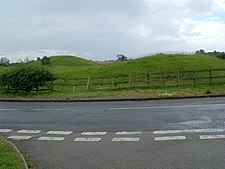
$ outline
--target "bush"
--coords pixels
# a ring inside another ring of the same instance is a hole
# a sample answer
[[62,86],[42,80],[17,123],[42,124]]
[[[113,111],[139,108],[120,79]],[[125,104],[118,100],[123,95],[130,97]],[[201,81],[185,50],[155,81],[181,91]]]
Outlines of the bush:
[[51,81],[55,79],[53,74],[51,73],[45,68],[43,66],[31,64],[24,64],[26,65],[21,65],[16,67],[12,69],[7,72],[3,73],[1,80],[3,86],[7,86],[11,89],[13,89],[17,92],[18,90],[22,90],[28,92],[30,92],[34,87],[38,92],[38,87],[40,87],[46,85],[46,83]]

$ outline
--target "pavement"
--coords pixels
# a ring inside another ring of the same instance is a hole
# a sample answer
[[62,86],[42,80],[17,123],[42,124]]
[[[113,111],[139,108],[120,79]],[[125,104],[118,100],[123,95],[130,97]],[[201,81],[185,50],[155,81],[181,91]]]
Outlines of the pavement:
[[79,102],[75,103],[55,102],[41,102],[37,103],[27,102],[0,102],[0,132],[13,141],[22,152],[30,154],[38,169],[43,169],[47,168],[54,169],[90,169],[100,168],[109,169],[148,169],[199,169],[220,169],[225,168],[225,153],[224,149],[225,143],[225,102],[223,97],[217,98],[186,99],[170,100],[132,101],[116,102]]

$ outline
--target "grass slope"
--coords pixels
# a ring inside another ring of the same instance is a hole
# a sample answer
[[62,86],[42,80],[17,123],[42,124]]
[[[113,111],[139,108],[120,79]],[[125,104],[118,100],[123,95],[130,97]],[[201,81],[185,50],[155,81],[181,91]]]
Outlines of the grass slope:
[[20,169],[24,168],[22,167],[22,163],[23,162],[19,161],[18,155],[16,153],[6,141],[0,136],[0,169]]
[[119,74],[130,74],[152,72],[168,71],[185,70],[194,70],[214,68],[225,68],[225,60],[220,59],[215,57],[204,55],[193,55],[171,54],[157,54],[159,55],[150,56],[122,62],[102,63],[97,63],[85,60],[80,58],[69,56],[58,56],[50,57],[50,61],[51,63],[48,67],[59,77],[78,77],[99,76],[103,76]]

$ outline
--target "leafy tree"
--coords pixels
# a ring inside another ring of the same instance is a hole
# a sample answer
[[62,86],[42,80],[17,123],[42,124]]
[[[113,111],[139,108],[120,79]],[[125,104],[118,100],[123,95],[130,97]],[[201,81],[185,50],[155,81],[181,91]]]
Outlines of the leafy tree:
[[50,63],[50,59],[46,56],[44,56],[41,60],[42,65],[48,65]]
[[9,66],[10,64],[10,60],[5,57],[2,57],[0,60],[0,66]]
[[120,61],[126,61],[127,59],[127,57],[126,56],[122,54],[118,54],[117,56],[117,60]]
[[3,73],[1,79],[3,84],[1,85],[6,86],[7,86],[11,89],[13,89],[17,92],[18,90],[22,90],[28,92],[35,88],[38,92],[38,87],[40,87],[46,85],[46,83],[51,81],[55,79],[53,74],[48,71],[47,69],[40,65],[28,64],[24,64],[22,65],[14,67],[16,68],[11,69],[7,72]]
[[202,49],[198,50],[194,53],[197,54],[206,54],[206,52]]

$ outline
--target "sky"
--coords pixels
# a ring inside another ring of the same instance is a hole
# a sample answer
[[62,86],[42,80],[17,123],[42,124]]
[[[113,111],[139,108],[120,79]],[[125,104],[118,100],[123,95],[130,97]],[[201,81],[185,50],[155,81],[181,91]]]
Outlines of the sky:
[[206,51],[225,51],[225,0],[0,0],[0,57],[6,57],[14,62],[24,58],[35,59],[39,57],[64,54],[73,55],[92,60],[111,60],[116,59],[117,54],[123,54],[129,58],[135,58],[151,54],[163,52],[168,53],[187,53],[202,49]]

